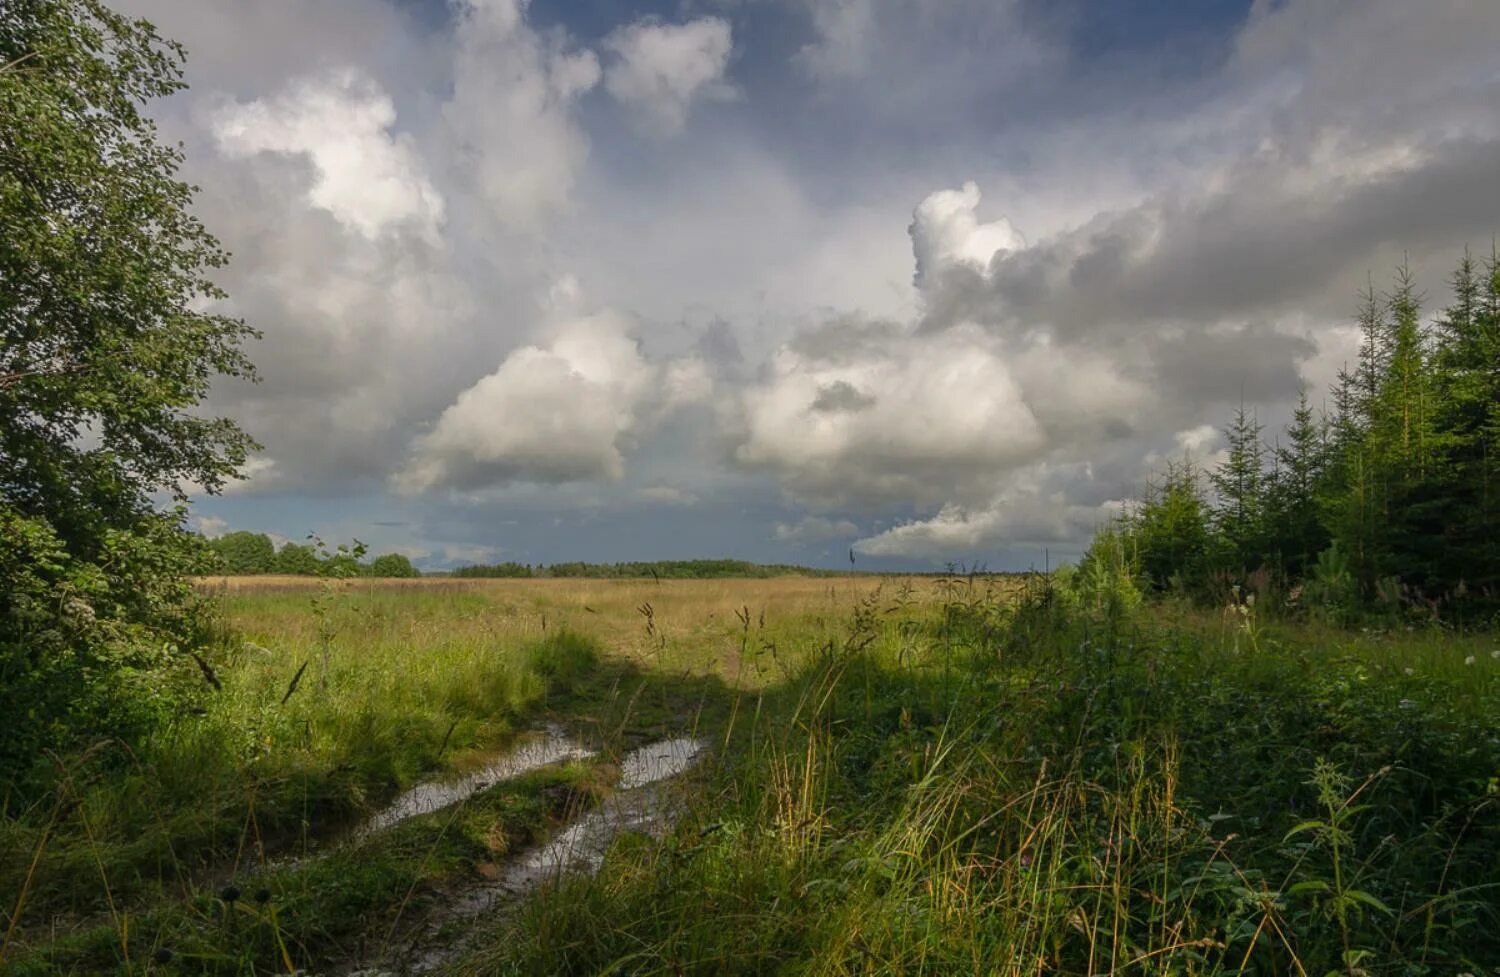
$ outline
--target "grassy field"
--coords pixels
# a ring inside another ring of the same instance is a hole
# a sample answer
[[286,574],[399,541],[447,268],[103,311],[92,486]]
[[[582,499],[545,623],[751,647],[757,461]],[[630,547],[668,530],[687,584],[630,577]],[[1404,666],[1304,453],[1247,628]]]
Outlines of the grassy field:
[[[222,973],[285,969],[280,950],[223,951],[213,920],[217,887],[255,876],[278,858],[320,855],[381,803],[418,780],[479,765],[524,729],[556,720],[602,748],[604,763],[647,737],[726,726],[740,693],[784,680],[801,660],[840,636],[855,605],[883,586],[881,581],[790,578],[749,581],[438,580],[325,582],[303,577],[202,579],[199,590],[215,601],[223,635],[206,664],[216,685],[198,715],[186,715],[136,752],[105,738],[83,757],[59,758],[64,782],[54,802],[0,823],[0,920],[5,930],[5,959],[32,972],[150,972],[154,953],[175,947],[173,969]],[[346,879],[328,892],[326,871],[279,873],[280,928],[296,961],[344,962],[362,957],[374,924],[423,889],[438,885],[458,864],[438,858],[415,865],[399,839],[362,846],[356,884]],[[560,814],[555,805],[531,809],[533,823],[510,832],[529,837]],[[486,829],[472,824],[470,869],[489,843]],[[589,782],[588,764],[554,773],[573,784]],[[600,792],[581,789],[563,807],[577,807]],[[462,824],[443,828],[443,844],[454,844]]]
[[[109,747],[68,761],[69,781],[54,805],[0,825],[0,875],[8,965],[18,973],[323,973],[390,959],[393,946],[431,939],[446,903],[611,796],[624,752],[654,737],[702,736],[712,755],[672,788],[681,819],[663,839],[626,833],[595,875],[577,875],[477,922],[452,972],[474,974],[1043,974],[1478,974],[1500,965],[1500,644],[1493,635],[1396,628],[1355,633],[1259,619],[1251,606],[1212,613],[1166,603],[1112,618],[1067,611],[1033,580],[855,578],[686,581],[495,580],[320,583],[292,577],[202,581],[219,604],[224,637],[208,665],[221,689],[136,756]],[[599,752],[494,785],[467,802],[370,837],[350,827],[419,779],[471,770],[523,731],[548,721],[565,727]]]

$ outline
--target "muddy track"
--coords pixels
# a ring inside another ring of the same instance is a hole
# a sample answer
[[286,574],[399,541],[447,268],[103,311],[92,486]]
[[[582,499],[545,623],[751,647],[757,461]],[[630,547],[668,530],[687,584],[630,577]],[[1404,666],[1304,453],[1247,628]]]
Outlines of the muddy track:
[[[468,885],[443,891],[399,940],[402,948],[385,951],[386,958],[375,965],[341,971],[351,977],[387,977],[438,972],[472,947],[472,939],[484,920],[515,909],[525,897],[564,874],[597,872],[613,840],[625,833],[642,833],[661,838],[670,827],[675,813],[669,789],[671,781],[700,760],[706,748],[702,740],[680,737],[655,742],[632,751],[622,759],[616,791],[595,808],[578,814],[548,841],[518,853],[489,876],[476,874]],[[372,834],[413,816],[431,813],[460,802],[494,784],[553,763],[591,756],[595,753],[551,727],[476,773],[457,781],[419,785],[396,800],[361,829],[361,835]]]

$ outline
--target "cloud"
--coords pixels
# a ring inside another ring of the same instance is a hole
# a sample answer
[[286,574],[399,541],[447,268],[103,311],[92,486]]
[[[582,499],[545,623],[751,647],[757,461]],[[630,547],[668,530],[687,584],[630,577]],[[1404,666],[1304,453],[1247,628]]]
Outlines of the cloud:
[[1123,211],[1106,214],[1035,245],[998,254],[985,274],[971,268],[951,268],[928,288],[928,329],[973,320],[1010,330],[1047,326],[1069,341],[1125,340],[1147,328],[1277,317],[1298,310],[1343,317],[1366,269],[1392,267],[1404,248],[1418,264],[1437,263],[1463,241],[1480,239],[1495,215],[1473,207],[1500,161],[1500,142],[1463,139],[1414,155],[1377,160],[1337,151],[1306,160],[1283,148],[1226,168],[1210,186],[1168,191]]
[[644,501],[673,506],[691,506],[697,504],[698,498],[695,494],[667,484],[654,484],[638,490],[637,496]]
[[446,141],[445,153],[459,181],[476,192],[487,205],[486,217],[506,228],[540,232],[547,217],[569,204],[574,182],[588,155],[590,141],[571,115],[574,102],[598,84],[602,72],[593,51],[572,48],[564,34],[540,35],[527,25],[525,0],[455,0],[456,16],[451,95],[441,109]]
[[195,530],[206,538],[213,539],[221,537],[228,531],[228,522],[224,519],[212,516],[200,516],[192,519],[191,524]]
[[928,279],[955,265],[965,265],[979,272],[984,272],[997,252],[1012,252],[1025,246],[1020,234],[1003,218],[987,223],[979,223],[976,214],[982,195],[974,181],[968,181],[961,189],[936,191],[925,198],[917,207],[909,231],[912,238],[916,262],[915,283],[920,289]]
[[[242,466],[237,477],[227,480],[216,494],[222,496],[246,495],[275,490],[281,482],[282,474],[275,459],[263,454],[249,457]],[[201,497],[209,494],[203,486],[195,482],[185,480],[180,487],[187,495]]]
[[443,200],[427,176],[409,135],[390,132],[397,115],[391,99],[374,80],[353,68],[294,81],[277,95],[244,103],[229,102],[212,111],[210,125],[220,151],[230,158],[241,158],[262,152],[307,157],[316,173],[306,195],[309,202],[333,215],[341,224],[371,239],[408,224],[433,239],[443,218]]
[[1069,499],[1071,482],[1090,477],[1086,465],[1069,470],[1039,465],[1017,473],[1006,488],[988,502],[978,505],[946,504],[931,518],[908,521],[855,543],[854,550],[862,555],[946,560],[993,553],[1003,547],[1053,548],[1066,552],[1122,511],[1123,504],[1114,500],[1095,505],[1081,505]]
[[[1317,352],[1314,343],[1259,322],[1233,319],[1195,326],[1177,319],[1136,318],[1136,328],[1100,348],[1044,314],[1018,315],[1005,292],[1005,266],[1046,251],[1057,239],[1030,246],[1006,220],[978,221],[979,188],[974,183],[930,194],[917,206],[909,232],[925,314],[908,324],[839,316],[794,335],[744,393],[735,459],[745,467],[773,471],[791,497],[816,508],[909,504],[931,513],[860,541],[856,547],[872,556],[937,558],[1008,545],[1061,546],[1086,535],[1166,457],[1172,432],[1247,394],[1271,403],[1296,396],[1299,363]],[[1095,337],[1119,326],[1102,314],[1087,335]],[[1209,443],[1190,426],[1191,437],[1175,450]],[[1057,301],[1071,301],[1072,282],[1057,285]],[[955,305],[951,295],[971,290],[976,299]]]
[[588,480],[618,481],[624,474],[625,456],[637,436],[667,411],[705,396],[707,382],[700,365],[689,360],[660,364],[645,360],[624,316],[607,311],[563,324],[546,346],[528,345],[511,352],[496,370],[466,390],[441,414],[432,430],[418,439],[409,465],[396,476],[396,487],[408,493],[440,488],[477,489],[519,480],[548,483]]
[[809,4],[817,39],[804,45],[797,54],[797,61],[809,74],[819,78],[849,77],[861,73],[867,66],[876,31],[874,0],[813,0]]
[[448,544],[441,547],[441,563],[445,566],[453,566],[483,564],[489,564],[498,560],[502,552],[501,548],[494,546],[470,544]]
[[685,124],[692,103],[701,98],[731,98],[734,90],[723,80],[733,47],[729,21],[716,17],[704,17],[681,24],[666,24],[649,18],[615,30],[604,40],[604,46],[616,56],[605,72],[605,87],[614,98],[643,112],[657,126],[668,133],[680,130]]
[[844,320],[806,334],[776,353],[764,378],[743,391],[743,438],[734,455],[741,465],[777,472],[793,495],[816,505],[868,505],[911,500],[930,503],[978,488],[1008,468],[1030,461],[1045,445],[1045,436],[1008,365],[1007,351],[977,330],[955,330],[941,336],[919,336],[879,324],[868,325]]
[[[1354,291],[1408,254],[1433,305],[1458,247],[1485,244],[1500,223],[1492,176],[1500,166],[1500,82],[1491,57],[1500,5],[1462,0],[1256,3],[1237,21],[1194,23],[1117,49],[1088,31],[1088,4],[1057,14],[1021,0],[812,0],[683,8],[674,24],[625,6],[611,23],[568,3],[544,12],[520,0],[119,1],[188,44],[190,90],[154,105],[163,136],[183,142],[197,212],[234,257],[218,278],[232,297],[214,310],[242,317],[266,336],[250,349],[264,382],[216,384],[210,409],[239,418],[275,460],[213,508],[232,525],[261,525],[265,506],[308,512],[332,497],[410,521],[410,547],[517,545],[506,519],[578,512],[524,544],[535,557],[634,558],[629,540],[671,538],[776,558],[776,534],[865,526],[869,556],[1031,561],[1039,549],[1072,547],[1165,460],[1219,457],[1215,427],[1242,400],[1274,430],[1303,384],[1318,391],[1355,349],[1348,321]],[[699,113],[707,139],[642,139],[630,126],[677,133]],[[733,97],[735,110],[704,114],[713,101]]]
[[835,520],[819,516],[808,516],[795,523],[777,523],[773,529],[774,538],[779,541],[798,542],[809,542],[836,539],[851,538],[858,535],[860,531],[856,524],[848,520]]

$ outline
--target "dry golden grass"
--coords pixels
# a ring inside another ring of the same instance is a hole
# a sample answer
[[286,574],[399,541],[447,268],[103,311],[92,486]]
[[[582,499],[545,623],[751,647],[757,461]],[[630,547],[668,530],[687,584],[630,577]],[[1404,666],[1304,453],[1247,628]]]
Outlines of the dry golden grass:
[[[743,659],[783,656],[789,662],[846,634],[854,607],[878,592],[884,602],[902,593],[913,608],[930,607],[940,598],[940,583],[933,578],[789,577],[761,579],[672,580],[553,578],[347,580],[332,585],[340,596],[336,644],[349,653],[369,644],[406,646],[417,656],[434,645],[473,642],[509,647],[562,627],[596,638],[606,651],[653,667],[751,681]],[[316,578],[288,576],[201,578],[203,591],[217,594],[229,622],[255,642],[269,646],[310,643],[320,623],[309,608],[326,584]],[[1010,586],[1003,578],[995,586]]]

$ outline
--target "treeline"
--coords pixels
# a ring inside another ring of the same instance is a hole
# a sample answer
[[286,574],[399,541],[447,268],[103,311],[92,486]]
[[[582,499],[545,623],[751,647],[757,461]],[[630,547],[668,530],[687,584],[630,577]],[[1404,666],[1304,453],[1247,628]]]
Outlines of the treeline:
[[1356,364],[1340,374],[1329,405],[1317,413],[1303,396],[1288,427],[1270,440],[1254,415],[1241,408],[1226,427],[1227,456],[1206,473],[1186,462],[1168,467],[1129,514],[1099,535],[1077,569],[1082,578],[1107,579],[1110,566],[1122,567],[1148,589],[1222,600],[1236,586],[1299,603],[1350,612],[1373,605],[1421,610],[1433,616],[1500,609],[1500,264],[1494,255],[1480,262],[1466,254],[1451,276],[1453,303],[1426,324],[1410,270],[1398,268],[1388,293],[1367,289],[1357,318],[1362,342]]
[[342,548],[333,552],[324,552],[321,546],[286,542],[278,549],[267,534],[239,531],[208,540],[205,545],[214,558],[216,571],[230,575],[278,574],[320,576],[356,576],[390,578],[413,578],[422,575],[403,554],[381,554],[368,561],[363,560],[363,549]]
[[731,559],[705,559],[670,561],[645,561],[608,563],[567,562],[534,566],[512,562],[462,567],[451,571],[454,577],[481,578],[522,577],[699,579],[732,578],[769,578],[787,576],[829,576],[848,575],[847,571],[823,570],[786,564],[763,564]]

